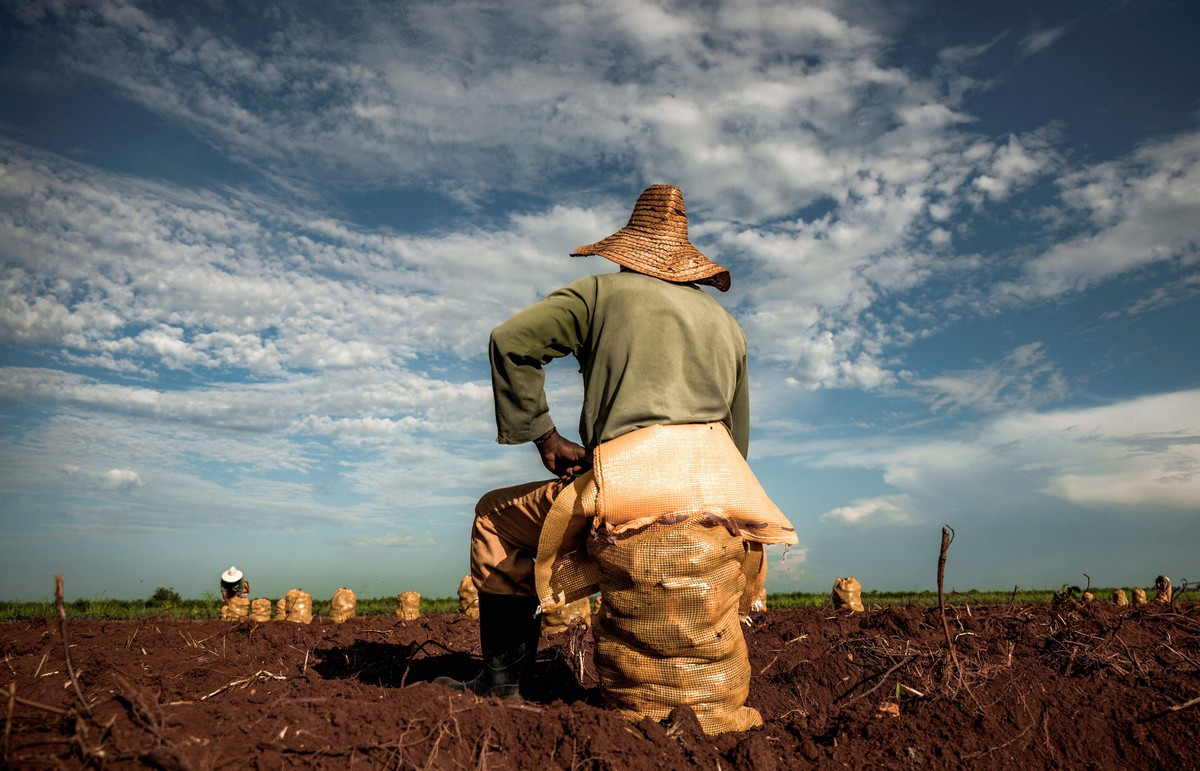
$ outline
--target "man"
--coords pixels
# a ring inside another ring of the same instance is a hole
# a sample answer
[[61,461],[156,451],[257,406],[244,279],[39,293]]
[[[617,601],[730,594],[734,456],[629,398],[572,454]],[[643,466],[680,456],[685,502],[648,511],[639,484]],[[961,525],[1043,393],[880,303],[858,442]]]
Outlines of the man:
[[230,568],[222,573],[220,577],[220,585],[222,600],[226,602],[235,597],[247,597],[251,587],[241,571],[235,567],[231,566]]
[[[640,194],[626,228],[598,242],[577,248],[571,256],[600,255],[620,265],[620,271],[583,278],[555,292],[492,330],[490,352],[498,441],[503,444],[533,443],[554,479],[495,490],[483,496],[477,506],[471,544],[471,575],[478,589],[483,671],[467,683],[439,677],[439,684],[484,695],[518,700],[521,680],[536,653],[540,629],[539,602],[534,584],[534,561],[543,524],[563,486],[591,467],[593,449],[643,427],[722,423],[744,459],[748,445],[748,393],[745,336],[736,322],[699,284],[729,290],[730,272],[707,258],[689,243],[683,194],[674,186],[653,185]],[[579,426],[580,445],[558,434],[545,396],[543,365],[569,353],[576,357],[585,383]]]

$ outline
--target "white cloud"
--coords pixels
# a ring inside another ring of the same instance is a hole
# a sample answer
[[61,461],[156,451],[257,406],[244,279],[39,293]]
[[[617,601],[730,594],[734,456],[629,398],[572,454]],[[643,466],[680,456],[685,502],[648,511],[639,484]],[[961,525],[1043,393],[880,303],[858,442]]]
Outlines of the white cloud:
[[1021,53],[1025,56],[1029,56],[1041,52],[1057,42],[1069,30],[1070,24],[1065,24],[1054,27],[1036,30],[1026,35],[1020,42]]
[[[937,518],[945,509],[973,511],[996,508],[1038,507],[1032,499],[1041,494],[1088,506],[1158,507],[1188,511],[1200,506],[1200,391],[1192,390],[1142,397],[1106,406],[1044,412],[1012,411],[979,426],[961,439],[908,438],[898,444],[837,448],[825,453],[818,466],[879,469],[885,482],[908,497],[905,508],[914,516]],[[851,515],[861,510],[853,504],[844,509]]]
[[860,500],[849,505],[835,508],[821,515],[820,520],[839,522],[852,525],[874,523],[881,521],[891,523],[901,523],[913,521],[913,516],[906,511],[909,504],[908,497],[903,495]]
[[427,547],[435,545],[436,541],[432,538],[427,536],[423,537],[393,533],[379,536],[365,536],[335,541],[335,543],[342,543],[356,547]]
[[73,464],[67,464],[62,467],[62,471],[73,481],[84,486],[102,490],[127,491],[141,486],[142,482],[138,473],[131,469],[112,469],[102,472],[87,470]]
[[1000,362],[970,371],[948,372],[925,379],[912,379],[912,385],[923,392],[933,411],[954,410],[964,407],[989,412],[1032,406],[1060,401],[1068,395],[1069,388],[1066,376],[1058,365],[1048,359],[1044,343],[1034,342],[1016,348]]
[[1085,233],[1063,240],[1028,262],[1020,280],[998,285],[997,295],[1033,299],[1083,290],[1102,281],[1156,263],[1176,262],[1193,266],[1200,255],[1200,132],[1192,132],[1145,145],[1127,158],[1098,164],[1063,176],[1059,182],[1067,212],[1085,223]]

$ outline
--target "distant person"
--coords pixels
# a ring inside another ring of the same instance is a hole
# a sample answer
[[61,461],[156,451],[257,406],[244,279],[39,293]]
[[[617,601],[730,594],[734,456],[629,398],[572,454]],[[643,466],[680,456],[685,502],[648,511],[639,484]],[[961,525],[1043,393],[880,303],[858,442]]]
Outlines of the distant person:
[[250,591],[250,586],[248,582],[244,577],[243,572],[232,566],[220,575],[220,584],[222,600],[227,601],[235,597],[247,597]]

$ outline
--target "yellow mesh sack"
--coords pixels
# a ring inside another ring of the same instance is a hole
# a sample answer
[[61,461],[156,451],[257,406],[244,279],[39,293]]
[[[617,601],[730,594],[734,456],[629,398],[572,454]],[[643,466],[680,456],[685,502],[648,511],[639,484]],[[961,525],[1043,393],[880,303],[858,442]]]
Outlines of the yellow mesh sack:
[[852,576],[835,579],[831,594],[832,605],[836,609],[848,609],[852,611],[861,612],[865,611],[861,598],[861,584]]
[[655,426],[629,433],[596,448],[594,469],[561,490],[543,527],[535,567],[535,582],[544,613],[601,590],[605,601],[596,622],[597,662],[604,698],[628,717],[662,719],[677,705],[691,706],[706,733],[743,730],[762,723],[756,710],[743,706],[749,690],[750,669],[740,622],[762,590],[766,569],[762,543],[796,544],[795,530],[764,492],[721,423],[678,426]]
[[247,618],[249,613],[250,601],[247,597],[237,596],[227,599],[222,607],[221,614],[221,619],[229,621],[239,621]]
[[1156,579],[1154,601],[1159,603],[1168,604],[1171,602],[1172,594],[1172,588],[1170,579],[1160,574]]
[[479,615],[478,598],[478,590],[471,576],[466,574],[460,582],[457,592],[459,600],[459,613],[469,619],[478,619]]
[[336,591],[331,599],[331,605],[330,618],[335,623],[342,623],[349,619],[354,617],[356,608],[356,597],[353,591],[345,587],[341,587]]
[[691,515],[684,521],[667,525],[651,525],[610,541],[590,539],[587,548],[600,567],[604,609],[597,622],[596,662],[604,700],[633,720],[645,716],[660,721],[677,705],[691,706],[706,733],[743,730],[762,724],[760,713],[744,704],[749,692],[750,668],[738,610],[745,586],[743,539],[700,515]]
[[266,622],[271,620],[272,610],[272,603],[267,597],[254,598],[250,603],[248,617],[250,621],[259,622]]
[[287,604],[287,614],[285,620],[290,622],[307,624],[312,622],[313,608],[311,595],[299,589],[292,589],[286,594]]
[[420,616],[420,594],[415,591],[406,591],[397,595],[397,609],[394,615],[403,620],[417,620]]
[[572,622],[579,620],[586,626],[590,626],[592,622],[591,606],[588,597],[583,597],[576,601],[565,605],[556,606],[542,613],[542,637],[550,637],[568,631]]

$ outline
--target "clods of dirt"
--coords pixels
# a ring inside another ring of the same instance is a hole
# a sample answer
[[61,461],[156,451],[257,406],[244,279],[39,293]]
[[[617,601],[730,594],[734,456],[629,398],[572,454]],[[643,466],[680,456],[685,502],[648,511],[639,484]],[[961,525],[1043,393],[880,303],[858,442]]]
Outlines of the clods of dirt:
[[215,769],[278,767],[343,768],[637,769],[796,768],[1200,768],[1200,605],[1191,602],[1133,608],[1069,604],[1012,607],[957,606],[948,610],[949,642],[940,611],[921,607],[869,609],[863,613],[817,609],[762,612],[745,629],[753,675],[748,703],[763,714],[765,725],[745,732],[705,736],[689,708],[676,709],[666,720],[630,722],[602,704],[587,629],[578,628],[543,642],[528,700],[518,705],[454,692],[431,683],[436,676],[472,677],[478,667],[478,622],[451,615],[430,615],[411,622],[389,617],[357,617],[339,625],[321,617],[311,623],[37,621],[0,624],[0,707],[5,709],[3,760],[6,767]]

